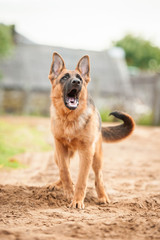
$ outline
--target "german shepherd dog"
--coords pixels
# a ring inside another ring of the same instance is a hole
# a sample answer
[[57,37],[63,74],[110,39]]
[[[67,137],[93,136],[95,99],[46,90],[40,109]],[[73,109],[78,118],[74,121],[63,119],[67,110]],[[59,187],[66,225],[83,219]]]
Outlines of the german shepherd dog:
[[[90,81],[90,64],[89,57],[86,55],[81,58],[78,63],[76,68],[73,71],[66,69],[65,64],[63,59],[57,52],[53,53],[53,58],[50,70],[49,76],[48,76],[52,85],[51,94],[51,128],[54,139],[55,148],[54,155],[55,161],[58,166],[59,170],[60,179],[49,187],[50,190],[63,188],[64,193],[71,202],[70,207],[82,209],[84,208],[84,201],[88,175],[92,165],[95,175],[95,186],[98,197],[100,203],[109,203],[110,201],[108,196],[105,191],[102,174],[102,140],[106,142],[114,142],[123,139],[131,134],[134,128],[134,121],[128,114],[116,111],[109,114],[123,121],[123,124],[111,127],[101,127],[101,119],[92,99],[88,93],[87,86]],[[72,182],[69,169],[70,159],[74,154],[76,150],[78,150],[80,161],[78,178],[75,186],[75,190]]]

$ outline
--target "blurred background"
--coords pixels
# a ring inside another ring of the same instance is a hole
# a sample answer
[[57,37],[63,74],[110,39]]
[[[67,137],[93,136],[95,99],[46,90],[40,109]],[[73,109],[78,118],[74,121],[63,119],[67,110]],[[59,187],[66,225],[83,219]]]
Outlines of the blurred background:
[[[43,1],[37,0],[0,0],[0,112],[1,116],[9,115],[34,116],[49,116],[50,96],[50,83],[48,79],[48,75],[52,59],[52,54],[55,50],[64,58],[67,68],[74,69],[79,59],[86,54],[90,55],[91,65],[91,81],[88,88],[100,112],[103,121],[111,121],[108,117],[109,112],[116,109],[126,111],[131,114],[138,124],[147,125],[160,125],[160,35],[159,28],[160,16],[159,12],[160,8],[160,4],[159,0],[111,0],[101,0],[97,1],[93,0],[83,0],[79,1],[71,0],[47,0]],[[5,128],[1,123],[1,128]]]

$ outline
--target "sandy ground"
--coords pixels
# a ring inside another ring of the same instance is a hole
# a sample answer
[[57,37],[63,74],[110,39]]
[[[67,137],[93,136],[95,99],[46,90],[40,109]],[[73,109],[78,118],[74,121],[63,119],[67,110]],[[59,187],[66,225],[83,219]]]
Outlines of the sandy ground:
[[[122,240],[160,239],[160,128],[136,127],[134,134],[129,138],[119,143],[103,145],[104,155],[104,164],[103,169],[105,185],[112,202],[108,205],[98,205],[94,185],[94,175],[92,169],[90,173],[84,211],[68,208],[69,203],[65,199],[62,191],[55,191],[49,192],[46,187],[46,184],[56,181],[58,178],[58,170],[53,160],[53,152],[45,153],[27,153],[18,157],[23,162],[29,164],[29,168],[25,169],[10,171],[0,170],[0,240],[49,240],[92,239],[113,239]],[[29,124],[38,124],[42,127],[46,128],[46,132],[49,136],[49,119],[34,119],[31,123],[29,119],[21,119],[19,121],[28,121]],[[78,168],[78,157],[76,156],[71,163],[71,170],[74,183],[76,180]],[[14,123],[15,119],[7,120]]]

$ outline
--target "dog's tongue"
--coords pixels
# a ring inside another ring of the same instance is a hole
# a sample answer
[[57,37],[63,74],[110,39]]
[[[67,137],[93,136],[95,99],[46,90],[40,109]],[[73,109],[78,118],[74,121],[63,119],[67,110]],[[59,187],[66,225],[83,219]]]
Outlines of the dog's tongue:
[[77,100],[75,98],[71,97],[70,96],[67,100],[69,106],[72,107],[77,107]]

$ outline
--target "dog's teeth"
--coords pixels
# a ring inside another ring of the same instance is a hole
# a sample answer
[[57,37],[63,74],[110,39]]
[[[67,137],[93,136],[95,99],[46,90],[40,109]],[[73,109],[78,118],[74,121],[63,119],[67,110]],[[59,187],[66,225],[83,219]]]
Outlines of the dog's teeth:
[[66,101],[65,99],[67,105],[70,107],[72,107],[76,108],[79,104],[79,102],[77,98],[75,97],[66,97]]

